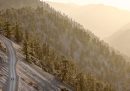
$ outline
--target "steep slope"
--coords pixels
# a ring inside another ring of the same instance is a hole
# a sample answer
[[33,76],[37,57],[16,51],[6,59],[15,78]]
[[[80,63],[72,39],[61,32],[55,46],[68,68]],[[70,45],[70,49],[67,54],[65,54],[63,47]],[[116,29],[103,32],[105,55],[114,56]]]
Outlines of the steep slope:
[[[0,53],[1,53],[0,56],[2,59],[1,61],[0,59],[0,89],[1,89],[5,88],[3,87],[7,85],[5,84],[8,76],[8,66],[7,62],[3,61],[8,59],[5,59],[6,57],[5,53],[4,56],[2,50]],[[22,72],[21,75],[20,73],[21,77],[19,75],[19,91],[29,91],[27,90],[32,91],[37,91],[34,87],[30,85],[26,82],[21,79],[22,77]],[[28,79],[28,82],[31,82],[31,80],[29,81]],[[8,87],[4,87],[6,88]],[[1,54],[2,54],[2,55],[1,56]],[[27,80],[27,79],[26,78],[26,80]]]
[[[17,73],[19,77],[18,90],[19,91],[44,91],[42,90],[47,91],[55,91],[65,88],[69,90],[67,91],[72,91],[73,88],[67,85],[62,83],[59,81],[52,75],[48,73],[42,71],[39,67],[32,64],[33,65],[31,65],[26,62],[24,62],[24,58],[20,58],[18,57],[19,60],[17,64]],[[0,89],[3,88],[7,88],[3,86],[6,86],[6,83],[8,75],[8,63],[7,63],[4,61],[0,60]],[[2,58],[3,59],[4,59],[3,57],[7,55],[3,54],[5,55],[3,56],[4,55],[0,55]]]
[[[72,86],[76,86],[78,80],[78,88],[85,88],[83,91],[90,90],[88,91],[93,91],[93,89],[97,89],[100,91],[107,91],[105,90],[112,91],[109,87],[110,85],[99,84],[100,82],[94,80],[93,78],[95,78],[104,82],[110,83],[112,86],[112,88],[116,89],[116,91],[129,91],[130,87],[129,86],[130,77],[129,79],[130,67],[130,65],[128,61],[122,56],[118,53],[111,49],[107,44],[100,40],[88,30],[86,30],[79,24],[75,22],[68,18],[68,16],[60,14],[61,13],[57,12],[52,8],[44,3],[45,6],[34,9],[30,8],[14,9],[3,10],[0,14],[0,17],[1,21],[4,20],[0,24],[2,29],[6,31],[2,31],[5,36],[15,41],[20,38],[17,35],[16,37],[17,33],[21,39],[17,42],[22,45],[24,51],[26,55],[26,60],[30,63],[36,64],[44,70],[55,75],[61,79],[62,81],[72,85]],[[32,56],[33,56],[41,61],[32,60]],[[87,74],[91,74],[92,76],[88,77],[90,76],[84,76],[85,72]],[[20,34],[16,31],[16,30],[20,30]],[[81,91],[83,90],[81,89],[77,91]],[[22,38],[20,35],[23,35]],[[107,86],[107,88],[105,87],[103,86]],[[77,71],[78,68],[78,73]]]
[[95,34],[99,37],[103,39],[105,37],[109,36],[115,32],[122,26],[127,23],[130,22],[130,12],[128,11],[121,10],[111,6],[107,6],[99,4],[98,6],[98,4],[92,5],[86,5],[84,6],[72,4],[65,4],[61,3],[49,2],[50,5],[61,12],[62,12],[68,15],[74,19],[78,22],[82,24],[86,28],[88,28]]
[[130,56],[130,23],[124,26],[119,30],[111,36],[107,38],[106,37],[106,41],[108,41],[108,43],[116,49],[120,51],[126,55]]

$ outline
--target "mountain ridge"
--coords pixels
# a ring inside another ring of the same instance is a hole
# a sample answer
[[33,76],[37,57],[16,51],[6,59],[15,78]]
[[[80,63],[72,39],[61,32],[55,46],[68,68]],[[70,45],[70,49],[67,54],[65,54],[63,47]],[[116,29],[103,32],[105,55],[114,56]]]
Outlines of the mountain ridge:
[[130,23],[129,23],[124,26],[122,28],[112,35],[110,37],[106,38],[106,41],[112,46],[123,53],[124,54],[128,56],[130,56],[130,47],[129,49],[130,43],[129,45],[130,40],[129,42],[130,39],[129,34],[130,36]]
[[[122,26],[130,21],[129,15],[130,17],[130,12],[126,10],[122,10],[114,7],[113,6],[109,6],[100,4],[87,5],[83,6],[77,5],[72,5],[71,3],[71,5],[60,3],[49,2],[50,5],[61,12],[65,13],[67,14],[75,20],[79,22],[81,24],[85,26],[83,27],[90,29],[91,31],[92,32],[102,39],[104,39],[104,37],[110,36],[112,34]],[[125,15],[125,19],[124,17]],[[124,20],[121,20],[122,19]]]

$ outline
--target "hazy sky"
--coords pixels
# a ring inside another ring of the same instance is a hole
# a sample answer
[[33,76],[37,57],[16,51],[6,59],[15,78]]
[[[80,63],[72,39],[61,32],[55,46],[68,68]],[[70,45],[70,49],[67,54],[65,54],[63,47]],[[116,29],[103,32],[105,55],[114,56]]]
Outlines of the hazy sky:
[[44,0],[42,1],[47,1],[60,2],[69,3],[73,3],[82,5],[87,4],[102,4],[114,6],[122,9],[126,9],[130,11],[130,0]]

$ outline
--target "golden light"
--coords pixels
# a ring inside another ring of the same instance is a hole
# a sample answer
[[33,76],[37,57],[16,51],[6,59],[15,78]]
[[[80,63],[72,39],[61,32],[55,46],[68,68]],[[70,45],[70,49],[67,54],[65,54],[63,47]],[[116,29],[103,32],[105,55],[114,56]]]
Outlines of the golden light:
[[94,4],[103,4],[113,6],[121,9],[125,9],[130,11],[130,0],[42,0],[45,1],[57,2],[68,3],[73,3],[81,5]]

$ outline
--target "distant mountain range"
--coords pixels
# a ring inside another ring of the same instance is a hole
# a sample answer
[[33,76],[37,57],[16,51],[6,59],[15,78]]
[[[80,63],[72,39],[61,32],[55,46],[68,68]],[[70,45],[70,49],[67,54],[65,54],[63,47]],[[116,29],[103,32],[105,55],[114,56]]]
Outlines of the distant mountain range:
[[111,36],[106,39],[107,42],[108,40],[108,43],[116,49],[129,56],[130,56],[130,23],[128,23],[128,24],[124,26],[119,30]]
[[50,5],[56,9],[61,11],[62,12],[63,12],[68,15],[74,19],[78,22],[82,24],[87,29],[89,29],[98,36],[102,38],[107,37],[114,33],[115,31],[120,29],[120,27],[128,23],[129,21],[130,23],[130,12],[123,10],[121,10],[111,6],[106,6],[101,4],[89,5],[82,6],[73,4],[67,4],[59,3],[49,2]]

